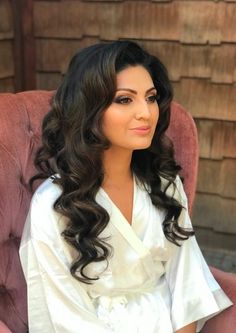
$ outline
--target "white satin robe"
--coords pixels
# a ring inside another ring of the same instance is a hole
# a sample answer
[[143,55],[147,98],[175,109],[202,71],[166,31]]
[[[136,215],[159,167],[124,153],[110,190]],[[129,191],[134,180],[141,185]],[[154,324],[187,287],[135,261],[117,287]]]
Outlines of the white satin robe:
[[[91,277],[101,277],[91,285],[82,284],[70,275],[70,265],[77,257],[78,253],[64,241],[61,234],[67,223],[66,219],[53,210],[53,204],[61,192],[58,186],[48,179],[38,189],[33,197],[24,231],[20,249],[20,257],[28,288],[28,301],[29,333],[172,333],[190,323],[196,321],[198,333],[207,319],[223,310],[232,304],[213,277],[207,266],[196,241],[195,237],[190,237],[188,241],[183,241],[182,246],[178,247],[167,241],[162,230],[163,212],[152,205],[149,195],[136,179],[134,183],[134,192],[132,226],[128,223],[120,211],[101,187],[95,200],[106,209],[110,216],[110,222],[99,237],[110,237],[107,241],[113,248],[113,253],[107,262],[91,263],[85,272]],[[177,189],[174,195],[186,208],[187,202],[179,176],[176,180]],[[180,219],[180,225],[190,227],[191,225],[187,210],[183,209]]]

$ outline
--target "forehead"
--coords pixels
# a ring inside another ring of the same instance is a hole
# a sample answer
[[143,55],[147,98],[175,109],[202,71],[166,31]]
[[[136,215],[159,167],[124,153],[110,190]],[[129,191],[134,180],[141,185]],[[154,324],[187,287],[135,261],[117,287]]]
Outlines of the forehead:
[[153,82],[151,77],[149,73],[143,66],[139,65],[135,66],[130,66],[124,69],[117,74],[117,88],[141,88],[143,87],[148,89],[153,86]]

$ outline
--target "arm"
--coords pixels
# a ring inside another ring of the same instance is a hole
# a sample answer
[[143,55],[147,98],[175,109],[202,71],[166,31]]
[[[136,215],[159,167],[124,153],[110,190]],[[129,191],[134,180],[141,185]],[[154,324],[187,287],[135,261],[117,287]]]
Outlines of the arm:
[[197,325],[195,321],[194,323],[192,323],[176,331],[175,333],[196,333],[196,329]]
[[73,254],[70,249],[61,236],[60,223],[63,223],[62,228],[64,230],[64,224],[63,217],[53,211],[52,205],[55,200],[55,195],[51,196],[51,190],[50,195],[34,196],[25,226],[20,249],[20,257],[22,266],[27,284],[28,304],[29,332],[38,333],[76,333],[80,332],[93,333],[108,333],[107,329],[103,322],[97,318],[96,312],[92,302],[86,290],[86,285],[72,277],[70,270],[71,263],[77,254]]
[[92,303],[84,288],[81,283],[72,277],[67,267],[56,251],[46,244],[41,241],[33,239],[29,241],[21,247],[20,255],[27,283],[28,304],[29,332],[40,333],[44,332],[51,333],[76,333],[81,332],[92,333],[96,332],[103,333],[107,332],[106,328],[103,323],[98,320]]
[[[166,277],[171,295],[172,304],[171,313],[173,327],[175,332],[195,332],[199,332],[207,320],[232,304],[213,277],[203,257],[195,237],[193,236],[187,240],[183,241],[181,247],[170,244],[171,252],[170,258],[165,265]],[[187,208],[187,199],[183,189],[181,181],[177,178],[176,183],[177,187],[176,198],[185,207],[182,211],[179,220],[179,224],[183,227],[192,227]],[[196,331],[192,331],[191,324],[188,331],[188,323],[197,323]]]

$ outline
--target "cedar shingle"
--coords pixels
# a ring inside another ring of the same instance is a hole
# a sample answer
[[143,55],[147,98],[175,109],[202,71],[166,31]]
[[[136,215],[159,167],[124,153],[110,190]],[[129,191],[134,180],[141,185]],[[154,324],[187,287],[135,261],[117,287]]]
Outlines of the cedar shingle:
[[235,143],[236,141],[236,122],[232,122],[213,120],[209,120],[195,119],[197,127],[199,139],[200,153],[200,157],[207,158],[217,159],[221,159],[225,157],[232,158],[236,158],[236,147]]
[[129,1],[123,3],[123,12],[121,25],[117,28],[120,30],[120,35],[117,37],[132,38],[155,40],[178,40],[179,38],[180,31],[178,3],[177,2],[167,3],[162,3],[142,2],[134,1],[128,2]]
[[0,78],[4,78],[14,76],[14,72],[13,53],[13,48],[12,41],[7,41],[0,41]]
[[74,1],[64,1],[48,2],[35,1],[35,28],[36,36],[44,37],[71,38],[80,38],[84,35],[97,36],[104,39],[131,38],[139,39],[179,41],[184,43],[203,44],[219,44],[224,41],[231,42],[236,40],[235,14],[236,8],[232,3],[209,1],[182,1],[163,2],[153,1],[106,1],[97,3],[92,1],[88,2]]
[[171,42],[149,41],[142,41],[141,44],[149,51],[153,54],[157,55],[161,59],[168,69],[170,77],[174,81],[178,80],[182,77],[191,77],[210,78],[210,51],[211,49],[209,45],[184,45],[178,42]]
[[236,209],[235,200],[229,199],[224,199],[217,195],[198,193],[195,199],[195,203],[193,211],[193,220],[194,224],[203,227],[207,228],[211,228],[216,231],[220,231],[226,233],[231,233],[236,234],[236,222],[235,224]]
[[221,44],[223,45],[213,47],[212,45],[211,47],[211,51],[209,59],[209,66],[211,67],[212,75],[212,81],[218,83],[224,82],[225,83],[229,83],[236,82],[236,68],[235,64],[236,60],[236,48],[234,44]]
[[208,80],[194,79],[181,79],[181,81],[174,83],[175,92],[175,96],[176,100],[186,108],[193,116],[197,118],[214,119],[236,121],[235,104],[236,106],[236,84],[216,84],[212,83]]
[[66,72],[69,62],[72,57],[76,52],[78,50],[89,45],[99,42],[98,38],[85,38],[76,40],[60,39],[37,39],[36,49],[37,51],[37,70],[45,72],[61,72],[62,74]]
[[4,0],[0,2],[0,40],[3,39],[8,39],[13,38],[14,33],[13,32],[13,28],[12,15],[10,3],[8,0]]
[[0,93],[7,92],[14,92],[14,80],[11,76],[10,78],[0,79]]
[[140,2],[136,1],[128,2],[101,3],[97,4],[92,2],[66,1],[60,2],[35,2],[35,33],[37,37],[79,38],[83,35],[98,36],[104,39],[131,38],[162,39],[178,40],[179,36],[179,19],[178,6],[177,2],[160,4],[149,2]]
[[82,21],[83,13],[81,9],[84,5],[77,1],[73,4],[69,2],[48,2],[35,2],[34,7],[35,36],[54,38],[81,38],[83,32],[82,25]]
[[48,90],[56,90],[59,85],[61,81],[62,77],[60,73],[37,73],[36,79],[37,83],[37,89]]
[[236,179],[235,175],[236,165],[236,159],[226,159],[215,161],[217,160],[204,159],[200,159],[199,168],[198,181],[197,188],[198,192],[205,193],[209,193],[221,195],[223,197],[227,198],[236,199]]
[[[218,83],[233,83],[234,65],[234,60],[236,57],[236,48],[232,45],[228,44],[228,45],[223,44],[219,46],[199,45],[184,45],[177,42],[169,42],[151,41],[139,40],[139,43],[144,46],[147,50],[156,55],[164,62],[169,71],[170,77],[173,81],[177,81],[182,77],[211,78],[211,81]],[[87,37],[75,40],[67,39],[47,39],[45,38],[37,40],[37,53],[38,55],[37,62],[39,70],[56,71],[64,72],[67,67],[67,63],[73,54],[77,49],[100,41],[95,37]]]
[[198,221],[198,219],[196,215],[194,215],[193,222],[195,226],[195,229],[198,242],[201,246],[205,246],[206,248],[219,249],[228,251],[235,251],[235,234],[226,233],[214,232],[214,230],[209,228],[203,227],[197,227],[196,224]]
[[222,41],[231,42],[236,42],[236,8],[235,3],[225,3],[225,9],[224,26],[223,24],[221,28],[222,34]]

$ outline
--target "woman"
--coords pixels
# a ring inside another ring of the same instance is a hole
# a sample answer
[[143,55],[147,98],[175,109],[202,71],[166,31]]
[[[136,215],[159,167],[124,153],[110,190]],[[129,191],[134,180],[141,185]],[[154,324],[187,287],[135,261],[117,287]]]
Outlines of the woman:
[[164,135],[169,123],[172,92],[166,69],[156,57],[150,55],[135,43],[126,41],[119,41],[110,43],[94,45],[84,49],[73,57],[66,75],[53,100],[52,109],[46,116],[43,123],[43,145],[36,157],[36,164],[41,172],[36,178],[49,178],[35,191],[26,223],[20,251],[21,260],[28,287],[29,333],[95,333],[139,333],[190,333],[199,332],[206,320],[232,304],[211,275],[196,242],[187,210],[187,201],[178,172],[181,168],[175,163],[172,145]]

